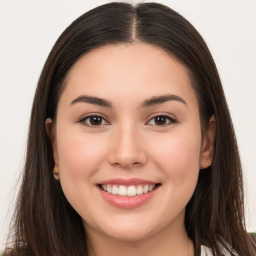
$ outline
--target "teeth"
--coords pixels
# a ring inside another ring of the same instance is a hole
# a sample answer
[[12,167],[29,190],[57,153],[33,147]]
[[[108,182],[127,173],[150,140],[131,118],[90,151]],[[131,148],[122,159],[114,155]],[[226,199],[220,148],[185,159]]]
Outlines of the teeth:
[[112,193],[112,189],[110,185],[107,185],[107,191],[108,193]]
[[127,196],[135,196],[136,194],[136,190],[135,186],[129,186],[127,190]]
[[148,192],[149,188],[148,184],[147,186],[146,184],[143,189],[143,192],[146,193]]
[[135,194],[139,195],[143,194],[143,188],[140,184],[137,188],[137,193]]
[[152,191],[154,189],[155,185],[149,185],[149,191]]
[[112,194],[118,194],[119,192],[119,190],[118,186],[114,185],[112,188]]
[[118,195],[125,196],[127,195],[127,191],[126,187],[121,185],[120,187],[119,185],[119,188]]
[[101,188],[105,191],[112,194],[116,195],[125,196],[130,196],[130,197],[147,193],[152,191],[155,187],[155,185],[140,185],[136,187],[135,185],[128,186],[120,185],[112,185],[108,184],[106,185],[101,185]]

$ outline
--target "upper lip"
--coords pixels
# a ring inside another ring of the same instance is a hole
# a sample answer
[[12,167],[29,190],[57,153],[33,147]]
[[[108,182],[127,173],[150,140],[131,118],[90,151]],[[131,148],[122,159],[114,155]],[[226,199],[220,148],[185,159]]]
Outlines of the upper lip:
[[131,178],[127,179],[121,178],[115,178],[106,180],[103,181],[98,183],[98,185],[116,184],[119,185],[128,185],[126,186],[133,185],[146,184],[151,185],[159,183],[157,182],[151,181],[143,179],[137,178]]

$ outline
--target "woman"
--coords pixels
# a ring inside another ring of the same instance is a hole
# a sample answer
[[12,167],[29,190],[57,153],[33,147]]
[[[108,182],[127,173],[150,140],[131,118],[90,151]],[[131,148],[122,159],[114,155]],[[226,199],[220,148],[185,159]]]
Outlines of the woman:
[[159,4],[147,3],[134,6],[124,3],[111,3],[91,10],[74,21],[63,33],[54,46],[46,62],[39,80],[32,111],[24,176],[16,210],[14,233],[14,241],[6,251],[6,255],[181,255],[255,255],[256,246],[247,234],[244,223],[242,175],[238,151],[232,124],[218,73],[210,53],[202,38],[189,22],[169,8]]

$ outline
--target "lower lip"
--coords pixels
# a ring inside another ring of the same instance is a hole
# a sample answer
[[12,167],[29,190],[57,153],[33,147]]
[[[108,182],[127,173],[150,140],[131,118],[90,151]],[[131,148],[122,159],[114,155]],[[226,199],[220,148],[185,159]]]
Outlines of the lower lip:
[[140,206],[144,204],[150,200],[155,194],[157,191],[159,187],[156,187],[155,189],[145,194],[133,196],[132,197],[128,196],[124,196],[114,195],[110,193],[106,192],[100,188],[98,188],[102,196],[106,201],[115,206],[120,208],[127,209],[135,208]]

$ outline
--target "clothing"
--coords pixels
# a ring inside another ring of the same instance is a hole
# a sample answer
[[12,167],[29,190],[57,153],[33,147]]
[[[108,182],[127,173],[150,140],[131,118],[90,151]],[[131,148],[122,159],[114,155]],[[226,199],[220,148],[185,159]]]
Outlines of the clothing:
[[[199,256],[213,256],[212,250],[209,248],[203,245],[201,247],[201,255]],[[238,254],[236,252],[232,251],[232,253],[228,252],[223,246],[222,251],[222,256],[238,256]]]

